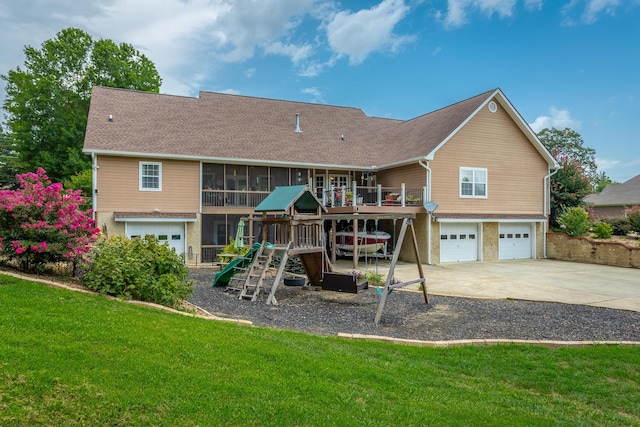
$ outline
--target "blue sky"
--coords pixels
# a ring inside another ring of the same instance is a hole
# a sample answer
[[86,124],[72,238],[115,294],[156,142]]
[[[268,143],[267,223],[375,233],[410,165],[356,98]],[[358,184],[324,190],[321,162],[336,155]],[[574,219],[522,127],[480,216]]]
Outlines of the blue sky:
[[[585,145],[595,149],[600,170],[621,183],[640,173],[640,0],[356,0],[340,2],[329,0],[71,0],[0,0],[0,74],[24,65],[24,45],[38,47],[66,27],[79,27],[94,36],[132,44],[154,62],[163,80],[162,93],[196,96],[200,90],[357,107],[372,116],[409,119],[499,86],[536,132],[544,127],[571,128],[581,133]],[[4,81],[0,83],[0,99],[4,98]]]

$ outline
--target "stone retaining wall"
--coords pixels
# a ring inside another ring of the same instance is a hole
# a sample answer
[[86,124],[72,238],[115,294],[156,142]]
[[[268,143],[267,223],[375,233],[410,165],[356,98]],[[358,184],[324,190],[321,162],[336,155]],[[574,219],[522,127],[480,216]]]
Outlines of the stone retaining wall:
[[623,267],[640,268],[640,247],[633,247],[620,242],[607,242],[597,241],[584,237],[571,237],[563,233],[548,232],[547,235],[547,258],[569,261]]

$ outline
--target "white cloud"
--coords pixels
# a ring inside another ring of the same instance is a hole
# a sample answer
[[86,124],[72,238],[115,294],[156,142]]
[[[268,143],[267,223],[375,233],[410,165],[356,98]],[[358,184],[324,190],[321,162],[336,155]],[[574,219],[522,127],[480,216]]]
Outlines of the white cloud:
[[326,103],[325,99],[320,91],[317,87],[311,87],[300,90],[302,93],[312,95],[312,100],[309,102],[316,103]]
[[[467,14],[471,11],[477,10],[489,17],[496,13],[501,18],[511,17],[517,2],[516,0],[448,0],[448,6],[447,11],[444,15],[444,20],[442,12],[437,12],[437,18],[441,19],[445,27],[450,29],[462,26],[468,22]],[[536,6],[541,7],[541,0],[526,0],[527,7],[532,8]]]
[[312,54],[313,49],[311,45],[307,44],[300,46],[292,44],[283,44],[282,42],[278,41],[265,47],[265,53],[276,54],[290,57],[293,63],[297,64],[306,59]]
[[558,109],[555,107],[551,107],[548,115],[539,116],[533,123],[530,123],[530,126],[534,132],[538,132],[545,128],[555,128],[560,129],[569,128],[577,130],[581,127],[581,122],[572,118],[571,117],[569,111],[565,109]]
[[582,22],[589,24],[594,23],[602,13],[606,14],[613,15],[617,6],[619,6],[620,2],[619,0],[589,0],[585,9],[582,18]]
[[393,29],[404,17],[409,9],[402,0],[383,0],[380,4],[370,9],[364,9],[354,13],[343,11],[336,13],[327,26],[327,35],[331,49],[341,57],[348,56],[350,64],[358,64],[364,61],[372,52],[384,50],[396,51],[403,44],[411,41],[415,38],[408,36],[398,36],[393,33]]
[[239,95],[240,93],[240,91],[232,88],[221,90],[216,92],[227,94],[235,95]]
[[595,159],[597,166],[599,170],[606,170],[611,169],[615,167],[620,164],[619,160],[612,159],[608,159],[600,158],[596,157]]
[[530,11],[538,11],[542,9],[543,4],[543,0],[525,0],[525,7]]
[[[565,15],[563,24],[569,26],[575,26],[580,22],[584,24],[593,24],[603,15],[607,15],[614,16],[617,8],[621,5],[621,0],[572,0],[562,8],[562,13]],[[578,13],[572,14],[576,9],[578,9]],[[584,9],[580,10],[584,3]]]

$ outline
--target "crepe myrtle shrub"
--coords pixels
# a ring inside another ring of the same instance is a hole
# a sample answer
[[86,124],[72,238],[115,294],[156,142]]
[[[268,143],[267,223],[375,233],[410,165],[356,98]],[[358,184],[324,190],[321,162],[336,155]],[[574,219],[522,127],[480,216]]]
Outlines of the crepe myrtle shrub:
[[125,299],[131,299],[155,303],[171,307],[177,307],[191,296],[193,290],[191,282],[187,280],[189,272],[181,256],[165,242],[161,242],[153,235],[129,239],[124,236],[115,236],[108,238],[101,238],[89,254],[85,273],[80,280],[91,290]]
[[84,211],[80,208],[86,201],[80,196],[81,190],[64,189],[62,183],[51,183],[44,169],[38,168],[37,172],[15,175],[19,187],[15,190],[0,190],[0,254],[8,261],[15,261],[21,270],[28,272],[38,271],[42,272],[47,264],[63,262],[71,264],[74,275],[76,269],[97,238],[99,231],[96,227],[90,211]]
[[640,233],[640,206],[636,205],[631,207],[625,207],[625,215],[628,220],[629,224],[629,231],[636,233]]
[[559,217],[558,220],[561,230],[570,236],[578,237],[579,236],[585,236],[590,228],[590,220],[587,211],[581,207],[574,207],[572,208],[566,208]]

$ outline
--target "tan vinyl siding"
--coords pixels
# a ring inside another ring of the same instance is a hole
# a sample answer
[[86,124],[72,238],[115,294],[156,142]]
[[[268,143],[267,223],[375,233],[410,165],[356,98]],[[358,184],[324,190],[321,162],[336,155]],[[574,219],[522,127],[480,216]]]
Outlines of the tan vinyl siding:
[[[475,116],[450,140],[439,149],[430,165],[433,173],[432,180],[432,199],[440,204],[437,212],[458,213],[520,213],[543,214],[544,185],[543,180],[548,171],[548,165],[530,142],[500,106],[495,114],[484,108]],[[459,198],[459,173],[460,167],[486,168],[488,173],[487,198]]]
[[377,183],[385,187],[399,188],[404,182],[407,189],[420,189],[426,185],[426,170],[421,166],[416,163],[409,165],[381,171],[377,173]]
[[[99,167],[97,174],[98,204],[98,211],[123,212],[153,212],[156,208],[161,212],[198,212],[200,196],[200,162],[144,158],[131,158],[111,156],[98,156],[97,162]],[[139,165],[140,161],[158,162],[162,163],[162,191],[139,191]]]

